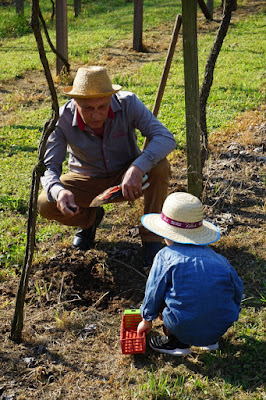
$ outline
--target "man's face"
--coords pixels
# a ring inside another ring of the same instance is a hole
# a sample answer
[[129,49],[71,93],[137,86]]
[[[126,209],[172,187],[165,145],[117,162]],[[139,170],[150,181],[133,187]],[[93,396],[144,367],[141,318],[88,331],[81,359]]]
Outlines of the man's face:
[[78,110],[80,115],[85,123],[92,129],[98,129],[102,128],[107,118],[111,102],[111,96],[106,97],[96,98],[73,99]]

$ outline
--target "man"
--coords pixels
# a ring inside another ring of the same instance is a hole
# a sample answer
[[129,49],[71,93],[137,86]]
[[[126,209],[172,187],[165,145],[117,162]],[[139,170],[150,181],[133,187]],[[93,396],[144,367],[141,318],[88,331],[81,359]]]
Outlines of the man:
[[[144,173],[148,173],[150,186],[144,191],[144,213],[159,212],[167,195],[170,169],[166,156],[176,147],[174,137],[153,115],[135,95],[130,92],[120,91],[121,86],[112,84],[105,68],[94,66],[86,68],[79,68],[72,86],[65,88],[64,93],[73,98],[60,108],[60,116],[55,130],[49,137],[44,160],[46,167],[45,173],[41,180],[44,189],[38,200],[38,207],[41,215],[48,219],[55,220],[65,225],[79,227],[74,237],[73,244],[76,248],[87,250],[93,247],[96,229],[103,217],[104,211],[102,207],[89,207],[93,198],[108,188],[122,183],[122,192],[126,201],[134,201],[142,195],[142,179]],[[140,230],[144,251],[144,267],[150,268],[154,256],[162,246],[160,237],[147,230],[142,226]],[[149,143],[143,153],[138,147],[135,129],[139,130],[147,139]],[[62,175],[62,164],[65,160],[67,151],[69,155],[68,160],[69,172]]]

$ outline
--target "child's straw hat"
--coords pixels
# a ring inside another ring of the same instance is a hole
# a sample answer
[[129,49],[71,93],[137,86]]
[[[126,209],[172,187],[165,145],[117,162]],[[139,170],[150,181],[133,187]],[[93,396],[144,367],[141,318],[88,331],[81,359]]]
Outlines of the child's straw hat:
[[188,193],[180,192],[176,192],[169,195],[164,202],[161,214],[146,214],[141,219],[142,224],[148,229],[158,235],[178,243],[200,245],[206,245],[217,241],[220,237],[220,233],[217,227],[211,223],[203,219],[203,209],[201,201],[196,197]]
[[82,67],[78,69],[77,73],[72,86],[66,87],[63,91],[65,94],[74,98],[96,98],[110,96],[118,92],[121,88],[121,86],[112,84],[110,79],[105,68],[98,66],[93,66],[89,67]]

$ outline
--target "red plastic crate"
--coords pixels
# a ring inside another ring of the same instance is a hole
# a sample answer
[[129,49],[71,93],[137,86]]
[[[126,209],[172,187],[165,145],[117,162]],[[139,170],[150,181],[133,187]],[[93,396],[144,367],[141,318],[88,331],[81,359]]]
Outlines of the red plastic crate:
[[121,349],[123,354],[132,354],[145,353],[146,345],[146,336],[143,332],[139,337],[137,334],[137,329],[139,322],[141,322],[142,318],[139,310],[126,310],[122,318],[120,332]]

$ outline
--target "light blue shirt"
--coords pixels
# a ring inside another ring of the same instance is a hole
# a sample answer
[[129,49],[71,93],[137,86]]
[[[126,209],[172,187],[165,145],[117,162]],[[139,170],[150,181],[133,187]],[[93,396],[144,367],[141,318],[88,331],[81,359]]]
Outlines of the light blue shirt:
[[163,248],[156,256],[146,284],[145,298],[141,307],[142,316],[145,320],[150,321],[157,318],[163,307],[163,321],[166,327],[182,342],[190,345],[201,346],[215,343],[238,318],[243,291],[243,283],[227,259],[215,252],[207,246],[199,246],[174,243],[173,245]]
[[[48,200],[53,201],[57,199],[58,192],[63,188],[59,178],[62,172],[62,164],[65,160],[68,152],[68,162],[69,170],[87,176],[99,178],[105,178],[127,167],[131,162],[145,173],[176,148],[176,143],[172,134],[132,92],[120,91],[111,98],[111,109],[105,123],[103,137],[97,136],[86,124],[84,129],[79,128],[77,110],[73,100],[68,101],[65,105],[60,108],[60,116],[55,131],[49,136],[44,161],[47,168],[41,182],[48,195]],[[137,144],[137,130],[148,139],[149,143],[145,150],[141,151]]]

